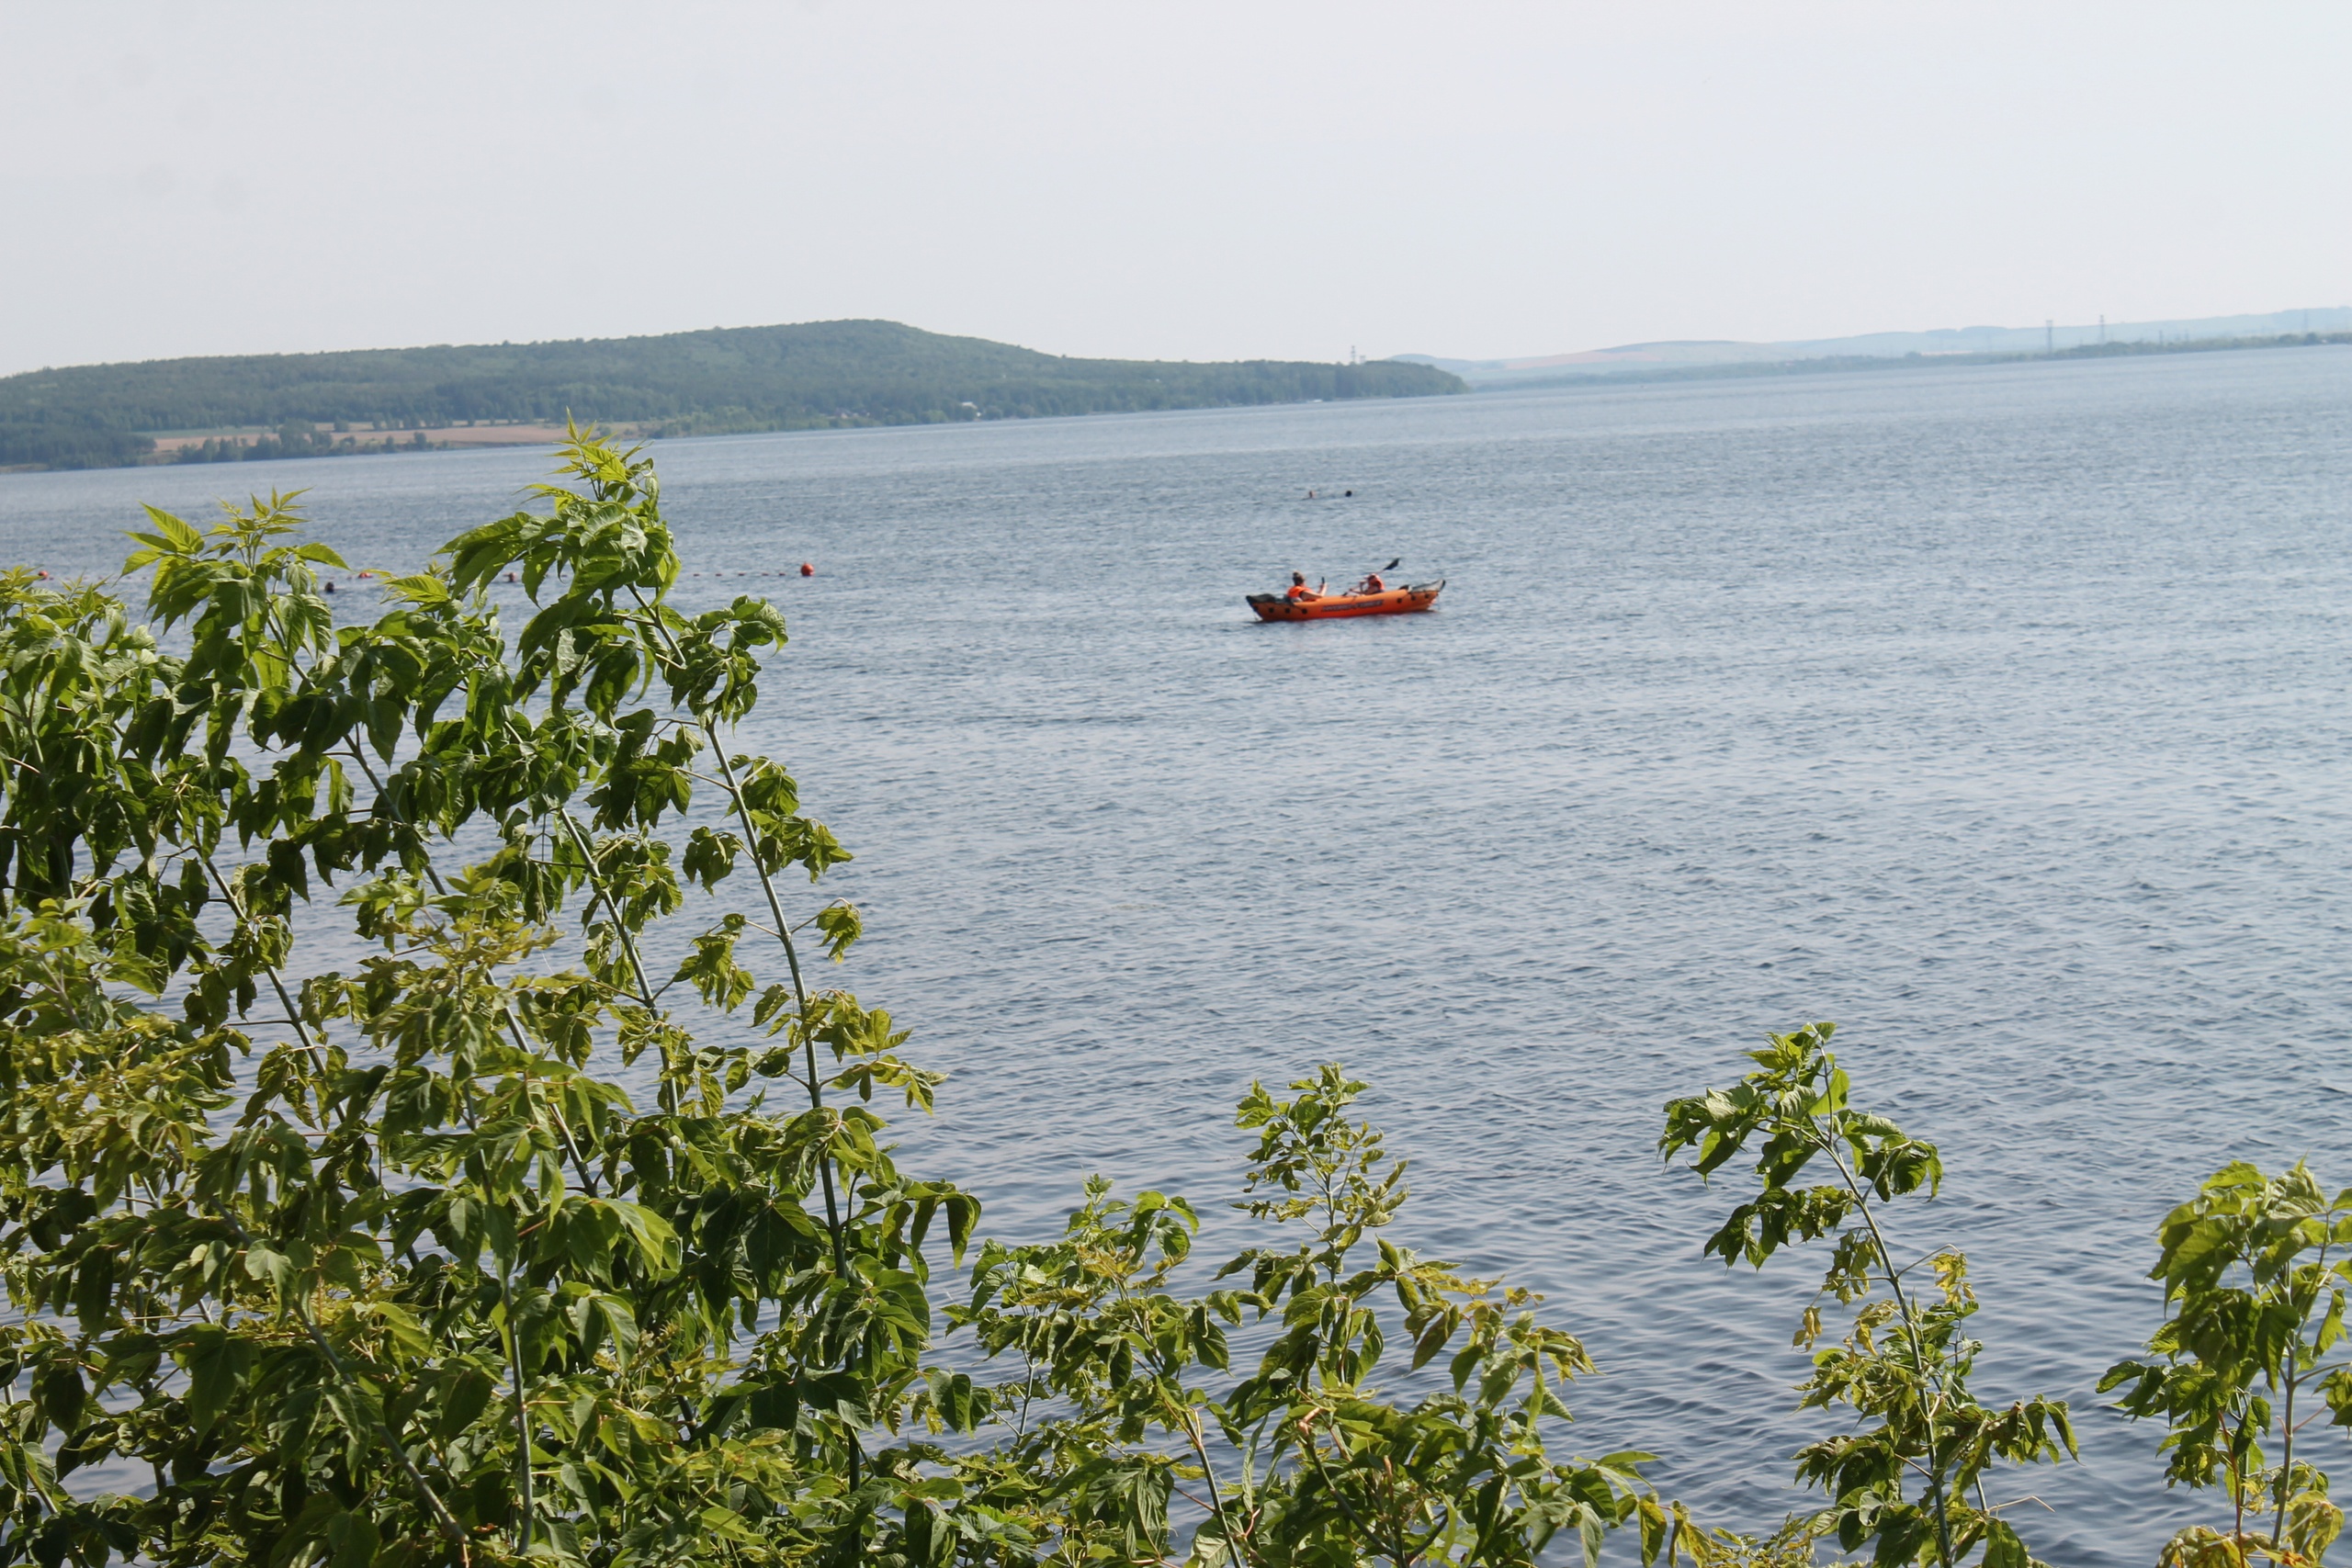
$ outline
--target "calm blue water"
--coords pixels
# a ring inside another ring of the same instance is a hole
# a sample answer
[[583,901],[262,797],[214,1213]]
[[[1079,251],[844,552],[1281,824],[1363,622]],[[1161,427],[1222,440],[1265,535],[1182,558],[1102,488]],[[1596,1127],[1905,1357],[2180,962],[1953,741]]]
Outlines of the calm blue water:
[[[2094,1382],[2153,1327],[2152,1225],[2220,1163],[2311,1156],[2326,1179],[2352,1181],[2352,969],[2346,965],[2352,352],[2317,349],[2054,366],[1955,367],[1434,400],[666,443],[657,452],[698,596],[773,593],[795,633],[750,739],[794,762],[808,802],[862,856],[841,882],[869,911],[851,984],[917,1029],[915,1053],[956,1076],[902,1163],[980,1188],[997,1235],[1044,1235],[1090,1170],[1229,1199],[1242,1149],[1228,1107],[1253,1075],[1283,1079],[1336,1056],[1375,1085],[1368,1107],[1416,1166],[1400,1239],[1539,1287],[1603,1366],[1576,1396],[1580,1450],[1652,1449],[1660,1483],[1721,1522],[1767,1527],[1792,1506],[1789,1453],[1822,1426],[1785,1408],[1804,1365],[1788,1338],[1818,1264],[1729,1274],[1698,1249],[1727,1203],[1652,1155],[1662,1100],[1733,1077],[1763,1031],[1834,1018],[1860,1096],[1945,1147],[1943,1198],[1899,1219],[1908,1245],[1965,1247],[1984,1300],[1980,1390],[2075,1400],[2084,1462],[1995,1490],[2047,1501],[2018,1520],[2039,1554],[2065,1564],[2147,1563],[2185,1507],[2160,1485],[2155,1432],[2099,1413]],[[510,510],[548,455],[535,450],[0,478],[5,554],[64,572],[110,564],[140,498],[193,513],[227,486],[308,485],[324,534],[356,559],[407,568],[458,529]],[[1402,553],[1408,578],[1450,581],[1435,615],[1261,627],[1239,600],[1297,568],[1339,581]],[[808,558],[818,577],[737,581]]]

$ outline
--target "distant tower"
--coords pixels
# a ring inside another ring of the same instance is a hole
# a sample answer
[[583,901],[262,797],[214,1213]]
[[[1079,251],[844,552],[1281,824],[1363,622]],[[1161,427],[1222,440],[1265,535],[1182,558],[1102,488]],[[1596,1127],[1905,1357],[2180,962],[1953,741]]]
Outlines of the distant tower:
[[2098,342],[2103,345],[2107,341],[2107,329],[2104,316],[2101,314],[2098,320]]
[[2054,353],[2054,319],[2045,318],[2045,353]]

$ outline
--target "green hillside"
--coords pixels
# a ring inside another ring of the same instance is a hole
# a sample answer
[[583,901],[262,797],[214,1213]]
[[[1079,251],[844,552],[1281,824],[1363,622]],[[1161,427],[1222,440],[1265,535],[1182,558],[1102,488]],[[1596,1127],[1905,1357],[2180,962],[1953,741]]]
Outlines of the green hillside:
[[151,433],[336,423],[410,430],[482,421],[562,421],[632,424],[664,435],[922,423],[1453,393],[1468,389],[1455,376],[1430,367],[1388,361],[1352,365],[1272,361],[1192,363],[1065,358],[979,339],[940,335],[884,321],[847,321],[601,340],[180,359],[48,369],[0,378],[0,466],[92,467],[140,462],[152,453]]

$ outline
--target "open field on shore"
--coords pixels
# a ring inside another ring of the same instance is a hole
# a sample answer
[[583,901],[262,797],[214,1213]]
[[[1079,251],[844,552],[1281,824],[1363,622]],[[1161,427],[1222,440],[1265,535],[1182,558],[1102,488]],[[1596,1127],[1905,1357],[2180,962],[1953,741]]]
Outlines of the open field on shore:
[[[476,423],[433,426],[412,430],[356,425],[335,434],[339,444],[347,435],[355,446],[374,446],[388,440],[395,446],[420,445],[435,447],[495,447],[555,444],[565,438],[563,426],[546,423]],[[157,459],[168,461],[178,451],[211,441],[249,446],[280,434],[274,428],[249,427],[241,429],[215,429],[158,434],[153,437]],[[641,433],[630,425],[613,432],[625,438],[633,438]]]

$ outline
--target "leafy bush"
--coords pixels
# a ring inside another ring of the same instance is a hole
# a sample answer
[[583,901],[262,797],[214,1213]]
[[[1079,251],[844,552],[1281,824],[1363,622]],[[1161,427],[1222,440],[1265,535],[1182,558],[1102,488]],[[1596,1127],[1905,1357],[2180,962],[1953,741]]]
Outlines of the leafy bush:
[[[2120,1361],[2105,1375],[2100,1391],[2128,1387],[2120,1407],[2133,1416],[2165,1420],[2168,1483],[2223,1487],[2234,1509],[2229,1531],[2192,1526],[2166,1546],[2164,1562],[2188,1568],[2237,1568],[2256,1554],[2287,1565],[2318,1562],[2343,1528],[2343,1513],[2328,1497],[2328,1478],[2296,1451],[2301,1428],[2324,1411],[2334,1427],[2352,1427],[2352,1360],[2338,1353],[2345,1327],[2347,1282],[2352,1282],[2352,1190],[2329,1197],[2301,1163],[2275,1178],[2241,1162],[2214,1174],[2197,1197],[2172,1212],[2160,1230],[2160,1258],[2150,1277],[2162,1280],[2171,1314],[2148,1347],[2161,1359]],[[2249,1530],[2247,1515],[2267,1511],[2269,1531]],[[2278,1463],[2267,1463],[2262,1446],[2276,1435]]]
[[[1257,1213],[1312,1233],[1295,1247],[1246,1250],[1204,1296],[1174,1293],[1195,1220],[1182,1200],[1092,1189],[1057,1243],[981,1247],[950,1326],[969,1335],[984,1381],[937,1358],[931,1270],[966,1255],[980,1209],[973,1194],[897,1168],[874,1097],[927,1109],[941,1077],[899,1055],[906,1032],[808,968],[858,940],[859,914],[840,901],[795,908],[786,874],[817,879],[848,857],[775,760],[729,749],[785,627],[772,605],[749,598],[690,617],[666,601],[679,570],[650,464],[582,437],[539,505],[456,538],[427,572],[391,580],[374,622],[337,626],[315,572],[346,567],[274,495],[206,532],[152,509],[130,567],[147,571],[149,626],[103,588],[0,577],[0,1188],[12,1321],[0,1325],[0,1562],[305,1564],[1117,1562],[1526,1563],[1562,1529],[1593,1553],[1607,1529],[1637,1522],[1645,1558],[1670,1551],[1675,1515],[1639,1482],[1634,1455],[1561,1464],[1544,1447],[1583,1348],[1533,1318],[1533,1301],[1375,1238],[1407,1196],[1376,1134],[1342,1114],[1362,1087],[1331,1069],[1283,1100],[1254,1089],[1240,1119],[1260,1136]],[[1399,1325],[1418,1367],[1446,1357],[1437,1392],[1397,1402],[1369,1381]],[[343,971],[306,964],[330,895],[374,955]],[[1256,1371],[1220,1390],[1228,1327],[1268,1319],[1275,1338]],[[146,1497],[74,1495],[74,1472],[117,1460],[153,1477]],[[512,571],[535,607],[510,644],[487,590]],[[637,1105],[610,1074],[642,1061],[655,1103]],[[662,927],[681,920],[683,960],[656,966]],[[1170,1512],[1178,1487],[1202,1502],[1198,1528]]]
[[[1909,1136],[1886,1118],[1852,1108],[1849,1077],[1826,1046],[1836,1026],[1822,1022],[1773,1039],[1737,1086],[1669,1102],[1659,1148],[1668,1157],[1688,1148],[1702,1178],[1751,1153],[1758,1186],[1705,1245],[1708,1253],[1758,1267],[1790,1243],[1832,1238],[1830,1262],[1794,1341],[1812,1348],[1825,1333],[1821,1297],[1852,1311],[1842,1344],[1815,1351],[1814,1374],[1800,1389],[1800,1408],[1848,1407],[1860,1427],[1813,1443],[1798,1454],[1798,1476],[1831,1499],[1820,1523],[1848,1551],[1873,1542],[1878,1564],[1932,1563],[1952,1568],[1982,1545],[1984,1568],[2027,1568],[2027,1549],[1985,1490],[1985,1476],[1998,1461],[2030,1464],[2070,1457],[2075,1445],[2065,1404],[2041,1396],[1996,1410],[1978,1402],[1967,1387],[1982,1346],[1962,1332],[1977,1307],[1963,1254],[1943,1248],[1906,1263],[1889,1239],[1883,1205],[1939,1185],[1941,1162],[1934,1145]],[[1815,1160],[1829,1168],[1830,1179],[1810,1187],[1794,1185]]]
[[[978,1205],[954,1187],[904,1178],[873,1138],[881,1122],[842,1088],[926,1100],[933,1078],[901,1061],[888,1015],[804,983],[798,941],[842,952],[858,933],[854,911],[833,904],[787,924],[779,878],[843,858],[776,763],[724,750],[724,728],[755,701],[756,651],[782,640],[775,611],[750,600],[691,619],[663,603],[676,568],[646,467],[588,443],[571,455],[576,491],[458,540],[448,565],[393,582],[374,625],[336,627],[313,569],[343,565],[274,498],[206,533],[158,512],[131,565],[151,569],[149,612],[187,646],[174,654],[99,589],[0,585],[8,809],[5,828],[8,1122],[0,1179],[14,1226],[6,1282],[26,1319],[0,1335],[0,1351],[33,1391],[7,1412],[8,1554],[97,1562],[110,1550],[172,1562],[428,1562],[538,1556],[655,1562],[854,1535],[879,1503],[859,1445],[918,1377],[929,1232],[964,1246]],[[712,888],[748,874],[759,912],[720,917],[670,976],[649,971],[640,935],[684,903],[681,872]],[[318,882],[339,885],[356,932],[382,950],[350,974],[303,968],[294,911]],[[151,1470],[153,1497],[75,1502],[58,1484],[73,1470],[116,1455]],[[550,594],[509,650],[481,589],[511,565]],[[684,1027],[673,996],[752,1014],[760,1043],[714,1046]],[[653,1064],[658,1105],[640,1108],[594,1070],[605,1052]],[[536,965],[568,900],[582,916],[580,966]],[[759,990],[734,949],[747,931],[776,943],[786,976]],[[724,804],[675,851],[664,836],[701,784]],[[802,1110],[740,1093],[754,1079],[801,1098]],[[455,835],[487,852],[447,870]],[[650,683],[667,702],[626,707]]]
[[[1084,1540],[1088,1560],[1153,1561],[1167,1548],[1167,1500],[1181,1489],[1203,1517],[1192,1557],[1203,1564],[1531,1563],[1557,1533],[1570,1531],[1593,1562],[1610,1529],[1637,1523],[1645,1562],[1696,1541],[1680,1509],[1663,1504],[1639,1479],[1639,1452],[1562,1464],[1547,1454],[1544,1421],[1569,1415],[1558,1391],[1592,1364],[1576,1338],[1536,1322],[1531,1293],[1473,1279],[1376,1236],[1407,1201],[1403,1165],[1385,1154],[1381,1134],[1344,1112],[1364,1088],[1331,1065],[1280,1100],[1254,1083],[1238,1119],[1261,1135],[1248,1178],[1254,1216],[1308,1228],[1294,1247],[1248,1248],[1221,1266],[1217,1280],[1246,1276],[1248,1287],[1176,1295],[1170,1278],[1189,1255],[1197,1220],[1186,1201],[1149,1191],[1121,1201],[1098,1179],[1057,1243],[982,1249],[969,1303],[949,1314],[994,1359],[1018,1358],[1020,1376],[971,1395],[1012,1429],[1011,1439],[972,1461],[937,1452],[977,1504],[1033,1523],[1029,1537]],[[1441,1390],[1406,1404],[1382,1396],[1370,1381],[1396,1329],[1410,1342],[1412,1371],[1448,1356]],[[1279,1314],[1281,1331],[1251,1374],[1219,1393],[1204,1382],[1228,1366],[1226,1327]]]

